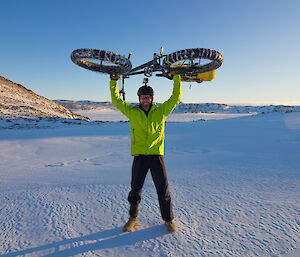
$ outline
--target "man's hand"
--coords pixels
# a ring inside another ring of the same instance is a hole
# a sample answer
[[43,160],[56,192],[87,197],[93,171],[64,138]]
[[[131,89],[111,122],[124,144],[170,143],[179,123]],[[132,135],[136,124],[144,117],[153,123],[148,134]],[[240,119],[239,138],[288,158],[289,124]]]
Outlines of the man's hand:
[[173,79],[174,83],[181,83],[181,76],[178,74],[177,74],[173,76]]
[[116,74],[117,73],[112,73],[111,75],[110,73],[110,78],[111,80],[115,80],[116,81],[120,79],[120,75]]

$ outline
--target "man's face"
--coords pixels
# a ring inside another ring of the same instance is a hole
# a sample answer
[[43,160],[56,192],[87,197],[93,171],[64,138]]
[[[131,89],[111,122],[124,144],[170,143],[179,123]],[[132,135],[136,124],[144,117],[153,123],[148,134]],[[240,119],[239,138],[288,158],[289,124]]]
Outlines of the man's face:
[[149,95],[140,95],[139,99],[141,107],[146,111],[148,111],[149,110],[153,100],[153,97]]

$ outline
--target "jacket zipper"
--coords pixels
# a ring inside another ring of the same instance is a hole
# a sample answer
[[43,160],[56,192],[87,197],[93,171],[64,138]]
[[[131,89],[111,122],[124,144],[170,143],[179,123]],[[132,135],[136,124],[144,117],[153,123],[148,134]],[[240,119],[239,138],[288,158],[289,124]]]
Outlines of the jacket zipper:
[[134,127],[133,129],[133,139],[135,145],[135,140]]
[[146,150],[148,153],[149,148],[148,139],[150,133],[149,124],[149,116],[150,112],[149,112],[147,117],[146,115],[147,123],[147,127],[146,142]]

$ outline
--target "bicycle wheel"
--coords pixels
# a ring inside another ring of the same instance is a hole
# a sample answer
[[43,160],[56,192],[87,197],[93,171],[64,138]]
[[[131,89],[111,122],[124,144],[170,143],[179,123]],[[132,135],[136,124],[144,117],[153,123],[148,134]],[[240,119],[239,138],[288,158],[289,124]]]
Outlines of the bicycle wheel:
[[[183,74],[186,72],[195,74],[200,73],[208,72],[214,70],[218,68],[222,65],[223,61],[223,57],[218,51],[210,49],[200,48],[195,48],[191,49],[186,49],[182,50],[166,55],[163,60],[163,64],[164,68],[170,71],[175,71]],[[180,62],[177,68],[176,63],[183,61],[190,61],[186,64],[182,65]]]
[[126,73],[130,71],[132,67],[130,60],[125,57],[110,51],[93,49],[76,49],[71,54],[71,60],[77,65],[86,69],[93,71],[110,74],[114,73],[118,74],[122,74]]

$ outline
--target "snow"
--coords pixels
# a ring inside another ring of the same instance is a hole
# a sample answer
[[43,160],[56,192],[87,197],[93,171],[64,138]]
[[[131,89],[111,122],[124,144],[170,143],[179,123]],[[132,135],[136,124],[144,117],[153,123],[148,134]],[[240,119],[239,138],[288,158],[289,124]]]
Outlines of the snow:
[[[174,111],[176,113],[220,113],[236,113],[269,113],[278,112],[285,113],[296,112],[300,112],[300,106],[276,105],[267,105],[263,106],[247,105],[233,105],[214,103],[183,103],[181,101]],[[55,102],[65,106],[75,111],[82,110],[98,110],[96,111],[117,110],[110,102],[103,102],[83,101],[61,100],[54,100]],[[138,103],[129,103],[135,105]]]
[[[175,112],[167,117],[167,122],[185,122],[201,120],[222,119],[227,118],[231,118],[244,116],[253,115],[257,113],[189,113]],[[104,121],[128,121],[128,118],[117,110],[115,109],[100,108],[92,110],[73,110],[77,114],[88,117],[92,120],[95,121],[99,120]]]
[[[129,190],[131,170],[129,122],[94,122],[59,120],[0,120],[0,178],[0,256],[186,256],[299,256],[300,240],[300,158],[300,112],[287,113],[248,114],[222,113],[217,114],[187,113],[173,113],[166,124],[166,145],[165,158],[178,231],[172,234],[168,233],[161,219],[155,190],[150,175],[145,181],[139,217],[141,224],[134,233],[122,233],[122,227],[128,217],[127,195]],[[88,116],[103,120],[124,120],[120,113],[113,110],[99,111],[91,110]]]

